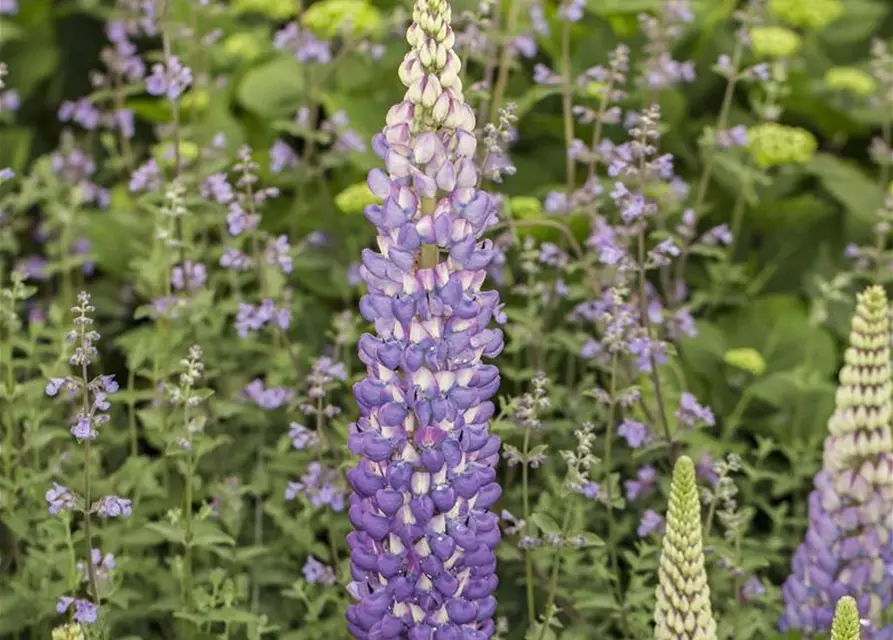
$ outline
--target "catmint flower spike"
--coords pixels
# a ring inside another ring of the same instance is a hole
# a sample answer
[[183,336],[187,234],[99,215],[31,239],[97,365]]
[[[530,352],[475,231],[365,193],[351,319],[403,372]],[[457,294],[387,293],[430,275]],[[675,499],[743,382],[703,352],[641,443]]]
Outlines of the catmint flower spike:
[[501,495],[494,468],[499,456],[500,440],[489,432],[489,420],[496,409],[491,399],[499,389],[499,371],[482,360],[496,356],[504,346],[502,332],[487,325],[503,317],[497,292],[482,290],[487,268],[494,258],[492,243],[481,237],[495,209],[489,195],[477,189],[475,116],[463,98],[449,3],[445,0],[416,0],[407,39],[411,47],[398,73],[407,90],[403,101],[388,110],[385,128],[372,142],[387,171],[373,170],[368,176],[369,189],[384,201],[366,208],[366,218],[377,227],[378,251],[364,251],[360,273],[368,288],[360,303],[361,313],[376,329],[360,339],[359,354],[368,376],[353,387],[361,416],[351,428],[347,446],[361,459],[347,474],[352,491],[348,512],[354,531],[349,534],[352,581],[347,589],[358,602],[347,609],[348,632],[357,639],[398,638],[408,640],[485,640],[495,633],[496,546],[500,538],[498,516],[490,510]]
[[655,613],[655,640],[716,640],[716,624],[713,617],[703,551],[701,516],[694,463],[688,456],[681,456],[675,464],[671,484],[665,532],[659,568],[659,580]]
[[893,603],[893,574],[888,570],[893,563],[893,440],[891,436],[891,336],[887,296],[881,286],[871,286],[859,295],[835,399],[835,410],[829,420],[822,467],[816,475],[808,503],[809,523],[805,539],[793,556],[791,574],[783,585],[785,612],[779,624],[781,630],[796,629],[809,636],[828,633],[836,605],[841,596],[852,596],[861,617],[867,621],[862,635],[868,640],[890,638],[893,628],[877,629],[882,614]]
[[844,596],[838,601],[832,623],[830,640],[861,640],[861,636],[860,629],[861,625],[858,611],[855,599],[850,596]]

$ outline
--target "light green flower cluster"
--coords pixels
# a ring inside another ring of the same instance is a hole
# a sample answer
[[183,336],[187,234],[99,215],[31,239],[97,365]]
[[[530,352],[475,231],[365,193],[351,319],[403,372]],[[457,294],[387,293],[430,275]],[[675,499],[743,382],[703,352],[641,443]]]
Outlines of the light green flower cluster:
[[774,15],[790,26],[795,27],[801,27],[808,30],[819,31],[840,17],[844,12],[844,4],[839,0],[769,0],[767,8]]
[[[824,468],[836,472],[862,467],[862,462],[893,451],[890,424],[892,412],[891,399],[893,388],[891,380],[890,327],[886,294],[881,286],[871,286],[859,295],[856,309],[852,322],[850,344],[845,353],[835,400],[835,411],[828,423],[829,437],[825,447]],[[888,477],[892,470],[885,464],[871,471],[878,481]]]
[[382,201],[374,195],[369,188],[366,181],[363,181],[349,186],[335,196],[334,200],[336,205],[342,212],[352,214],[362,213],[368,205],[378,203]]
[[302,23],[319,36],[330,39],[339,34],[349,33],[355,36],[365,36],[377,32],[381,25],[382,19],[380,11],[374,6],[365,0],[324,0],[310,5],[302,17]]
[[859,615],[855,599],[850,596],[844,596],[837,603],[831,629],[831,635],[830,640],[861,640]]
[[835,67],[828,70],[825,75],[824,80],[825,85],[829,90],[836,91],[844,91],[860,97],[869,97],[874,95],[877,91],[877,84],[872,75],[867,72],[857,68],[849,67]]
[[757,57],[769,59],[783,59],[794,55],[800,50],[802,43],[801,37],[795,32],[788,28],[777,26],[755,26],[750,30],[750,34],[752,50]]
[[79,624],[75,623],[71,623],[57,627],[52,631],[52,640],[84,640],[85,636],[83,630]]
[[655,613],[655,640],[716,640],[716,624],[713,617],[703,551],[701,513],[694,464],[690,457],[682,456],[675,464],[671,485],[665,531],[659,568],[659,580]]
[[752,157],[759,167],[764,168],[792,164],[803,164],[809,162],[813,157],[817,148],[817,142],[813,134],[806,130],[796,127],[785,126],[774,122],[768,122],[748,128],[748,148]]
[[731,349],[724,354],[724,361],[731,366],[748,372],[758,376],[762,374],[766,368],[766,362],[762,355],[756,350],[752,348],[747,347],[743,348]]

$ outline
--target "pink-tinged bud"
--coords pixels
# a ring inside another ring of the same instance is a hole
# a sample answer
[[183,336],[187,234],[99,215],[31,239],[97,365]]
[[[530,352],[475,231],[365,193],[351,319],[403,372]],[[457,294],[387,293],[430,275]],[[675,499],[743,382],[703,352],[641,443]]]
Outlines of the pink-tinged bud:
[[434,131],[428,131],[422,133],[416,138],[413,151],[416,164],[421,165],[427,164],[441,149],[441,142],[439,137]]
[[388,127],[402,124],[409,124],[413,121],[414,113],[414,105],[408,101],[403,101],[389,108],[386,117],[386,124]]

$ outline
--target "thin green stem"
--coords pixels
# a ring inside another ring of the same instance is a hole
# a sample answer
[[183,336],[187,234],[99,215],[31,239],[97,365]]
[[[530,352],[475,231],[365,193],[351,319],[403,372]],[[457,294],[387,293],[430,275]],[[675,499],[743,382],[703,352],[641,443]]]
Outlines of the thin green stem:
[[499,110],[502,106],[502,102],[509,77],[513,49],[511,39],[517,24],[518,17],[522,4],[521,0],[510,0],[506,23],[506,32],[503,36],[503,41],[496,83],[493,91],[489,117],[491,122],[496,120]]
[[[560,574],[561,558],[560,548],[555,550],[550,574],[549,587],[545,614],[545,618],[540,629],[538,640],[544,640],[546,633],[550,626],[553,616],[553,611],[557,588],[558,580]],[[562,539],[566,538],[569,529],[572,513],[572,500],[567,500],[561,527],[561,535]]]
[[617,385],[618,353],[613,353],[611,369],[611,377],[609,386],[610,408],[606,426],[605,447],[603,466],[604,470],[604,479],[603,484],[606,494],[610,556],[614,585],[615,597],[620,608],[623,628],[625,636],[629,637],[629,626],[620,579],[619,557],[617,551],[617,526],[613,508],[613,488],[612,475],[613,459],[612,454],[617,402],[615,398],[617,391]]
[[[529,528],[531,520],[531,515],[529,493],[529,465],[527,461],[527,457],[529,452],[530,438],[530,428],[526,428],[523,441],[522,488],[523,507],[524,513],[525,528]],[[525,574],[528,616],[531,624],[535,623],[535,592],[533,578],[533,562],[531,550],[527,549],[525,552]]]
[[[100,598],[98,588],[98,581],[95,567],[92,561],[93,540],[91,522],[91,507],[92,503],[91,488],[91,439],[87,438],[85,442],[84,455],[85,459],[84,466],[84,503],[86,554],[86,564],[88,571],[93,601],[97,608],[100,606]],[[86,355],[84,355],[81,363],[82,385],[82,408],[84,417],[91,420],[88,381],[88,373]],[[82,336],[85,330],[82,324],[80,329]]]
[[570,30],[571,22],[567,20],[563,23],[561,48],[562,56],[562,91],[563,125],[565,149],[566,177],[566,194],[569,200],[575,186],[575,161],[569,152],[574,138],[574,126],[572,108],[571,50]]

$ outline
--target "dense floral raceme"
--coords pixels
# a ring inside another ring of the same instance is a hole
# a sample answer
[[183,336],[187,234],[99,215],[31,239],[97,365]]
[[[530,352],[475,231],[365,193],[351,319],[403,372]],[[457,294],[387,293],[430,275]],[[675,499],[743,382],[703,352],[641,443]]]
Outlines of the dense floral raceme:
[[373,139],[374,150],[383,158],[388,173],[373,169],[368,179],[370,189],[384,204],[368,206],[366,216],[378,229],[378,251],[364,250],[361,272],[369,291],[361,301],[361,312],[375,327],[375,335],[365,334],[358,345],[369,375],[354,388],[361,415],[349,436],[349,448],[362,459],[347,475],[354,493],[350,498],[349,517],[356,530],[349,535],[353,581],[348,589],[359,602],[347,609],[348,629],[356,638],[465,639],[490,638],[494,631],[496,560],[493,550],[500,538],[497,516],[489,510],[502,493],[494,478],[500,440],[489,433],[488,421],[495,409],[490,399],[499,387],[498,370],[481,359],[495,357],[503,347],[502,332],[487,327],[492,318],[502,316],[497,292],[480,290],[494,253],[490,242],[478,240],[494,214],[490,197],[477,189],[475,118],[462,93],[448,1],[417,0],[407,38],[411,47],[398,72],[407,89],[404,100],[389,110],[384,131]]
[[891,435],[891,372],[890,325],[886,294],[881,287],[872,286],[860,295],[851,328],[850,345],[845,354],[845,364],[839,376],[835,410],[829,421],[822,468],[814,478],[814,488],[809,498],[809,527],[804,541],[793,557],[793,570],[783,587],[786,609],[780,625],[782,630],[797,629],[809,634],[828,633],[836,604],[842,596],[853,596],[862,617],[869,620],[863,635],[870,640],[893,638],[893,628],[878,629],[876,624],[893,599],[893,575],[889,570],[893,561],[893,439]]
[[655,640],[716,640],[716,624],[713,617],[702,542],[701,505],[698,494],[694,462],[689,457],[683,456],[676,462],[673,473],[659,569],[659,580],[655,610]]
[[850,596],[844,596],[838,602],[836,607],[831,629],[831,640],[860,640],[861,636],[860,629],[860,621],[856,603],[854,599]]

